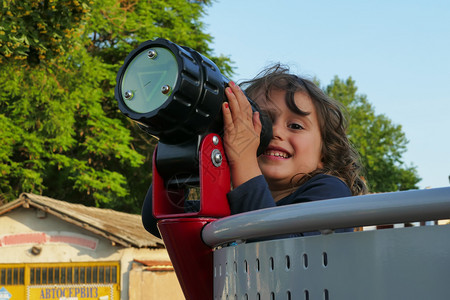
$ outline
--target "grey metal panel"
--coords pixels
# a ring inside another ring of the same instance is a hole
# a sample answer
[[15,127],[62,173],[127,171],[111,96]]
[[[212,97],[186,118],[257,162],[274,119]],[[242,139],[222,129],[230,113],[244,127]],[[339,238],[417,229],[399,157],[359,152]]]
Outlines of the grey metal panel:
[[231,241],[265,237],[282,234],[351,227],[419,221],[425,221],[450,218],[450,187],[425,190],[418,190],[367,195],[304,203],[259,210],[223,218],[206,225],[202,233],[203,240],[210,246],[214,247]]
[[421,299],[450,299],[450,258],[449,254],[450,244],[450,225],[439,226],[413,227],[349,233],[343,233],[257,242],[221,248],[214,252],[214,299],[319,299],[323,300],[352,299],[376,300]]

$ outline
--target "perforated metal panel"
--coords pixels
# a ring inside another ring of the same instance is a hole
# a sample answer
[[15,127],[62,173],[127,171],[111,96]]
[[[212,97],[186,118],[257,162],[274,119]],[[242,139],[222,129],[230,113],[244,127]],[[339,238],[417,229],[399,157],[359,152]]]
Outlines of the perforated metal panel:
[[373,231],[346,233],[334,233],[327,235],[273,240],[244,244],[222,248],[214,251],[214,299],[302,299],[309,300],[318,299],[325,300],[346,299],[382,300],[391,299],[450,299],[450,225],[388,229]]

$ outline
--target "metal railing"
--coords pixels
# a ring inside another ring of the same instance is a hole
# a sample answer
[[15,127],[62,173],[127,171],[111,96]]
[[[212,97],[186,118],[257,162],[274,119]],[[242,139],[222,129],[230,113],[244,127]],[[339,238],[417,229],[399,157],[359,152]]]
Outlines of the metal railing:
[[432,189],[373,194],[296,204],[259,210],[226,217],[206,225],[202,232],[203,241],[209,246],[214,247],[238,240],[243,240],[261,238],[286,234],[291,234],[314,231],[365,226],[446,219],[450,219],[450,187]]

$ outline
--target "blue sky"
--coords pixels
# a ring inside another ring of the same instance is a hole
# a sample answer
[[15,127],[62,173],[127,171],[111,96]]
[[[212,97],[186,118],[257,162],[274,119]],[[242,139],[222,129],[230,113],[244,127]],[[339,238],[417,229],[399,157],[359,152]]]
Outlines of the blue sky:
[[213,49],[216,55],[223,54],[232,58],[237,73],[232,79],[237,82],[254,77],[263,68],[273,62],[288,64],[294,72],[307,77],[319,79],[322,85],[328,85],[336,75],[342,79],[352,77],[356,82],[359,94],[365,94],[373,105],[377,114],[385,114],[395,124],[400,124],[409,142],[408,150],[403,156],[405,163],[415,165],[422,180],[419,184],[420,188],[449,187],[450,165],[450,0],[374,1],[358,0],[281,0],[275,1],[259,0],[217,0],[206,10],[207,16],[203,19],[207,26],[205,31],[214,37]]

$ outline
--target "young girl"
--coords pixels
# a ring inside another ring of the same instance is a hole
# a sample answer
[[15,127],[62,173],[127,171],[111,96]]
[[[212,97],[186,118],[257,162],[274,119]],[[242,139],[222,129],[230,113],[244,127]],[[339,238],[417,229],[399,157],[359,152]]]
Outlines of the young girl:
[[269,114],[273,123],[273,136],[268,147],[262,155],[256,156],[261,128],[258,112],[253,113],[245,95],[239,87],[231,81],[226,90],[227,102],[223,104],[224,130],[224,143],[232,177],[233,190],[227,195],[232,214],[253,210],[296,203],[358,195],[366,193],[368,189],[361,177],[361,168],[356,151],[352,148],[346,134],[346,122],[338,103],[324,94],[315,84],[310,81],[291,74],[287,68],[276,65],[268,69],[253,80],[242,83],[246,88],[246,95],[258,104],[263,112]]
[[[364,194],[368,191],[361,177],[361,166],[356,152],[350,145],[346,135],[346,123],[338,103],[327,96],[312,82],[288,73],[288,69],[275,64],[253,80],[244,83],[247,96],[259,105],[262,111],[271,117],[273,124],[273,136],[269,145],[263,154],[257,157],[257,150],[260,141],[259,136],[262,128],[257,111],[253,113],[250,105],[242,90],[231,81],[226,89],[227,102],[223,102],[224,132],[223,139],[231,173],[233,189],[227,196],[232,214],[276,206]],[[142,217],[144,227],[152,234],[159,237],[156,221],[152,214],[151,186],[143,204]]]

